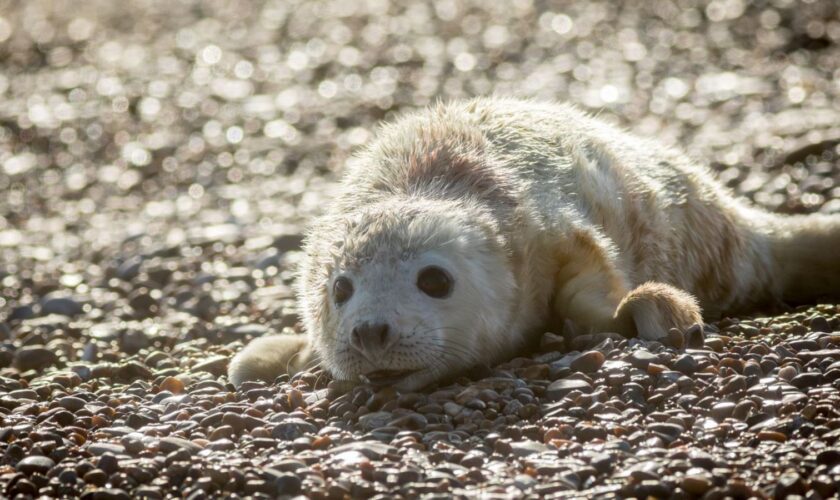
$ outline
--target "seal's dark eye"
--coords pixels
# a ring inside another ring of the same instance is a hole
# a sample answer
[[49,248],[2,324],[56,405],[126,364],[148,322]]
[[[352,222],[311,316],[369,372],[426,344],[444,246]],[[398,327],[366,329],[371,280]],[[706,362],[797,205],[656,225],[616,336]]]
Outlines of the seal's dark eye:
[[352,283],[347,277],[338,277],[333,284],[333,294],[336,304],[340,305],[350,299],[354,291]]
[[434,298],[445,298],[451,293],[452,287],[452,280],[448,273],[439,267],[433,266],[422,269],[419,273],[417,279],[417,287],[426,294]]

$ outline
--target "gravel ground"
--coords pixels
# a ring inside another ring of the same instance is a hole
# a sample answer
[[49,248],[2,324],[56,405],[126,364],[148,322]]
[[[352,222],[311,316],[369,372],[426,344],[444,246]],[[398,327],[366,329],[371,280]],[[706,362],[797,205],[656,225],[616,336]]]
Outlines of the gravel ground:
[[419,496],[720,497],[836,497],[840,469],[840,306],[828,304],[735,318],[670,336],[667,345],[605,335],[575,337],[571,331],[544,334],[541,351],[419,393],[343,387],[318,371],[234,390],[224,377],[228,361],[251,337],[299,327],[291,284],[304,222],[320,210],[351,150],[369,139],[378,121],[436,100],[492,93],[568,99],[632,130],[679,146],[707,162],[741,195],[775,211],[840,213],[840,18],[836,1],[741,1],[423,2],[390,6],[384,1],[154,2],[0,0],[0,463],[0,495],[130,498],[308,495],[315,498]]

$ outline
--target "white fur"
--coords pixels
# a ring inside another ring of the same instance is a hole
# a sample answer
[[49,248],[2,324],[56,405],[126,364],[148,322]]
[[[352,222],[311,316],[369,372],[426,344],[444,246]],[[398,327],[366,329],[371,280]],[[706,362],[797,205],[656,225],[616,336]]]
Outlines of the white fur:
[[[230,374],[235,383],[284,371],[292,349],[309,349],[336,378],[352,379],[379,369],[421,369],[397,385],[410,390],[478,363],[492,363],[516,353],[545,328],[569,318],[585,330],[606,330],[659,339],[671,328],[684,328],[701,320],[700,307],[711,317],[774,300],[808,300],[821,293],[840,293],[840,261],[824,249],[840,247],[840,220],[836,217],[782,218],[738,202],[703,168],[676,151],[630,135],[567,106],[510,99],[477,99],[447,104],[405,116],[383,128],[345,174],[342,193],[324,216],[312,225],[297,290],[309,344],[290,345],[288,338],[247,347],[232,363]],[[391,323],[400,336],[390,349],[366,357],[349,345],[350,332],[361,320]],[[426,297],[415,286],[418,270],[434,261],[455,276],[454,294],[445,300]],[[331,293],[333,281],[341,274],[354,281],[355,294],[344,306],[336,306]]]

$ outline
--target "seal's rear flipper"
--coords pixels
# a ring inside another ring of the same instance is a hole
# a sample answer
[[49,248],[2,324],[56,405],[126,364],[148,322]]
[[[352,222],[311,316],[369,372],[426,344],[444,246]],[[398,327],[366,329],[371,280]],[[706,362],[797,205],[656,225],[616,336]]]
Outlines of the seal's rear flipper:
[[776,273],[780,286],[780,299],[792,303],[803,303],[822,298],[840,298],[840,215],[813,214],[802,216],[775,216],[768,225],[768,235],[774,268],[771,272]]

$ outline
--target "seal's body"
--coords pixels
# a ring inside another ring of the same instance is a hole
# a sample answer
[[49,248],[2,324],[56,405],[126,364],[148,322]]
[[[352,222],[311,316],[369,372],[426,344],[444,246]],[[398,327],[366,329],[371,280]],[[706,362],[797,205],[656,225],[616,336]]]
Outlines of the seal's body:
[[590,331],[611,331],[655,340],[701,321],[701,308],[708,319],[775,300],[804,301],[840,292],[840,259],[831,252],[840,249],[840,218],[833,216],[786,217],[767,213],[733,198],[708,172],[681,153],[625,133],[567,106],[509,99],[478,99],[438,106],[386,125],[344,176],[342,195],[309,232],[299,284],[300,309],[308,336],[278,335],[256,340],[233,359],[229,374],[235,385],[252,378],[270,379],[285,371],[295,371],[315,357],[338,379],[360,379],[411,390],[475,364],[490,364],[515,354],[546,329],[566,319]]

